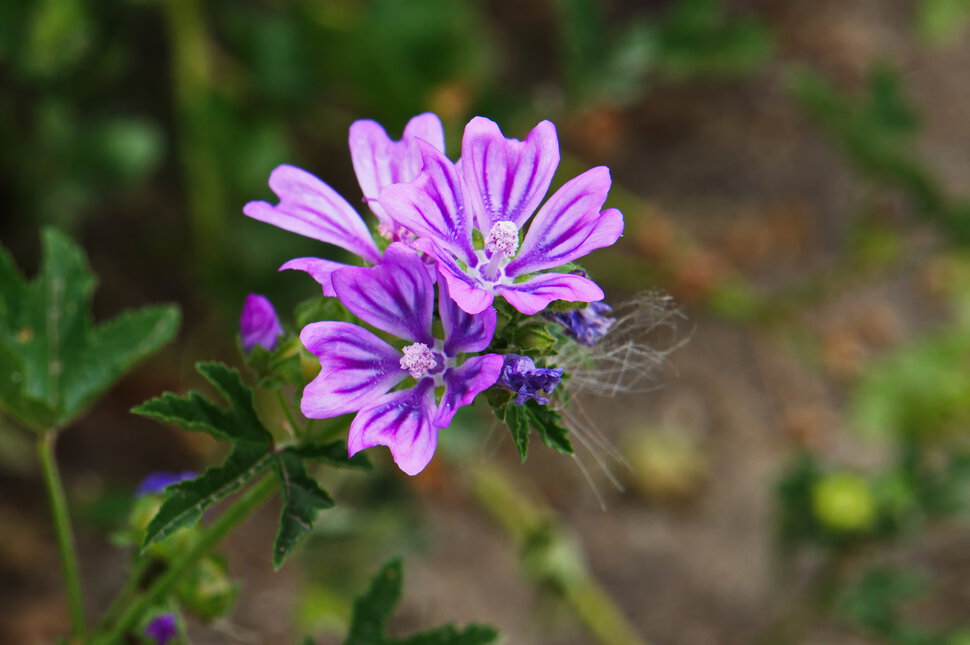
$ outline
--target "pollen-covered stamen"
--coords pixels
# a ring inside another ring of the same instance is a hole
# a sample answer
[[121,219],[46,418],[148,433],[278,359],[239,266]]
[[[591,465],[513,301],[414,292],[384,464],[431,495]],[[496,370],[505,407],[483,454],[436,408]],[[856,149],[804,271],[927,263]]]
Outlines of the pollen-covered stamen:
[[494,223],[489,232],[485,241],[485,249],[494,255],[505,257],[510,257],[514,256],[519,246],[518,227],[511,221],[504,220]]
[[426,344],[418,342],[403,348],[403,355],[400,361],[400,365],[401,369],[407,370],[413,378],[418,379],[422,378],[428,371],[432,370],[438,365],[433,352]]

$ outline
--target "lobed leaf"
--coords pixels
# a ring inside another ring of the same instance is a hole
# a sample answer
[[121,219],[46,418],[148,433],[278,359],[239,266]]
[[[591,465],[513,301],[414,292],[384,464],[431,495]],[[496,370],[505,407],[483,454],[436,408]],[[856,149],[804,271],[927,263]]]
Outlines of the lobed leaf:
[[498,637],[498,632],[493,628],[486,626],[471,624],[460,630],[452,625],[447,625],[403,639],[388,641],[389,645],[486,645],[495,641]]
[[530,399],[520,406],[516,405],[509,399],[495,409],[496,415],[506,423],[521,457],[524,462],[527,456],[530,432],[535,431],[547,446],[567,455],[573,454],[573,448],[568,436],[568,429],[561,424],[561,415],[555,410],[545,405],[541,405]]
[[344,645],[378,645],[384,642],[384,628],[400,599],[402,587],[402,563],[398,558],[386,564],[372,581],[367,593],[355,600],[350,627]]
[[0,406],[20,421],[37,430],[63,427],[69,423],[138,361],[154,352],[173,337],[179,324],[179,311],[173,306],[154,307],[126,313],[96,328],[88,311],[95,280],[81,248],[53,229],[46,229],[42,236],[43,256],[41,270],[31,283],[18,272],[10,254],[0,248],[0,356],[6,369],[0,380]]
[[199,393],[192,391],[184,398],[168,392],[131,409],[134,413],[191,430],[205,432],[218,439],[226,441],[254,443],[269,448],[272,444],[272,437],[259,420],[254,407],[252,391],[243,381],[238,371],[218,362],[199,362],[195,368],[220,392],[230,405],[228,410],[222,409]]
[[384,633],[385,627],[401,597],[402,587],[402,564],[398,558],[385,565],[373,580],[367,592],[355,601],[349,630],[344,645],[486,645],[495,641],[498,637],[497,632],[490,627],[478,625],[468,625],[463,629],[459,629],[449,624],[415,635],[401,639],[388,638]]
[[156,541],[163,539],[178,529],[196,522],[205,509],[236,491],[271,465],[272,455],[270,447],[243,443],[237,443],[225,461],[219,466],[209,468],[199,477],[169,486],[166,490],[166,497],[158,512],[149,524],[142,547],[146,547]]
[[279,528],[274,542],[273,555],[274,569],[279,570],[287,557],[312,528],[319,511],[334,507],[334,502],[307,471],[304,461],[296,455],[284,452],[278,454],[274,466],[280,480],[283,503],[279,523]]

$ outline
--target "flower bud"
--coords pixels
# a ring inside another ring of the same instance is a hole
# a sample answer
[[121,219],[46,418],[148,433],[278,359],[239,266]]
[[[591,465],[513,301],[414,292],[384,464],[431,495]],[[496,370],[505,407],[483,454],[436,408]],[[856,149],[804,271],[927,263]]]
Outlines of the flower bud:
[[256,294],[251,294],[246,297],[240,319],[240,332],[243,348],[246,352],[250,352],[258,345],[269,351],[273,350],[278,339],[284,332],[273,306],[266,297]]

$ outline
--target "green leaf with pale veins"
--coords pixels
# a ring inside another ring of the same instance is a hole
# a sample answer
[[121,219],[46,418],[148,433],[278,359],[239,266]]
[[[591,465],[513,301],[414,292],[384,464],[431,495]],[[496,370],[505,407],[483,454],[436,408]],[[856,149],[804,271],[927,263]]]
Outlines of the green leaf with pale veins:
[[334,502],[330,497],[307,472],[304,461],[295,455],[284,452],[278,454],[274,466],[281,483],[281,491],[283,502],[279,523],[279,528],[275,539],[273,553],[273,564],[275,569],[279,570],[287,557],[312,528],[319,511],[334,507]]
[[415,635],[400,639],[392,638],[385,635],[385,628],[393,613],[402,593],[402,564],[398,558],[385,565],[373,580],[367,592],[355,601],[349,630],[344,645],[487,645],[494,642],[498,637],[498,633],[490,627],[472,624],[461,629],[449,624]]
[[82,249],[54,229],[46,229],[42,236],[43,256],[40,271],[34,280],[28,282],[18,271],[9,253],[0,248],[0,362],[5,368],[0,376],[0,407],[19,421],[37,430],[61,428],[73,421],[99,396],[137,362],[155,352],[175,335],[179,322],[179,310],[172,306],[151,307],[124,313],[99,327],[93,324],[89,309],[95,282]]
[[229,404],[228,408],[221,407],[196,391],[184,396],[167,393],[132,409],[136,413],[191,430],[200,431],[232,444],[232,451],[222,465],[208,469],[199,477],[170,486],[160,509],[146,530],[145,546],[197,521],[208,507],[234,492],[272,466],[280,484],[283,503],[273,554],[273,565],[278,569],[304,536],[311,530],[319,511],[332,507],[335,503],[306,470],[305,460],[324,461],[338,466],[367,469],[370,465],[366,458],[348,458],[346,444],[341,441],[323,444],[311,443],[277,450],[274,446],[272,437],[262,424],[255,410],[252,391],[244,382],[239,372],[220,363],[205,362],[197,364],[197,369],[218,391]]
[[191,392],[184,398],[168,392],[133,408],[131,412],[191,430],[204,432],[224,441],[236,441],[271,446],[272,437],[259,420],[254,407],[252,391],[243,381],[238,371],[218,362],[201,362],[196,364],[196,368],[222,395],[230,405],[230,409],[224,409],[213,403],[197,392]]
[[225,461],[219,466],[209,468],[195,479],[182,481],[167,488],[162,506],[147,527],[143,548],[156,541],[163,539],[175,531],[198,521],[205,509],[234,492],[272,465],[273,457],[270,446],[237,443]]

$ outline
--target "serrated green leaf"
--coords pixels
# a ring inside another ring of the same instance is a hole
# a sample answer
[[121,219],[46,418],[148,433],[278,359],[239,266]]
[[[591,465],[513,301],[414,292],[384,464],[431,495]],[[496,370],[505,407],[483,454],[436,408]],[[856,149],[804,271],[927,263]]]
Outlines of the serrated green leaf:
[[179,311],[172,306],[156,307],[125,313],[98,327],[93,326],[89,311],[90,299],[95,283],[82,250],[67,238],[50,228],[42,235],[43,257],[40,273],[29,283],[20,275],[8,253],[0,250],[0,356],[8,367],[0,382],[0,406],[23,423],[39,430],[63,427],[72,421],[135,363],[151,354],[174,336],[179,322]]
[[166,496],[160,509],[148,526],[142,548],[166,537],[178,529],[196,522],[201,516],[205,509],[234,492],[272,465],[272,454],[269,446],[237,443],[221,466],[211,467],[198,477],[169,486],[166,490]]
[[561,414],[546,405],[541,405],[533,400],[528,400],[522,406],[516,405],[510,398],[495,408],[496,415],[506,423],[521,457],[524,462],[527,456],[530,432],[535,431],[547,446],[567,455],[573,454],[573,449],[568,436],[568,430],[561,424]]
[[303,460],[298,456],[285,453],[278,454],[274,466],[280,480],[283,503],[279,523],[279,528],[274,542],[273,563],[275,569],[279,570],[287,557],[312,528],[319,511],[334,507],[334,502],[307,471]]
[[485,645],[494,641],[498,635],[496,631],[490,627],[473,624],[459,630],[450,624],[402,639],[389,638],[384,634],[385,627],[401,597],[403,578],[401,560],[395,559],[385,565],[373,580],[367,592],[355,600],[350,627],[344,645]]
[[368,471],[372,470],[372,463],[362,451],[349,458],[346,442],[339,440],[324,444],[310,443],[286,448],[285,452],[313,461],[321,461],[337,467],[352,468]]
[[529,439],[531,431],[525,412],[519,407],[508,401],[505,406],[504,413],[501,418],[506,424],[511,434],[522,461],[527,459]]
[[272,437],[259,420],[254,407],[252,391],[243,381],[238,371],[216,362],[199,362],[195,368],[220,392],[230,405],[228,410],[221,408],[197,392],[191,392],[184,398],[168,392],[131,409],[134,413],[195,431],[203,431],[223,441],[246,442],[268,447],[272,444]]
[[373,579],[367,592],[355,600],[350,627],[344,645],[379,645],[384,642],[384,628],[400,598],[402,586],[402,565],[400,559],[395,559],[385,565]]
[[498,637],[498,633],[495,629],[485,626],[472,624],[459,629],[451,625],[445,625],[430,631],[399,640],[389,641],[394,645],[487,645],[494,642]]

